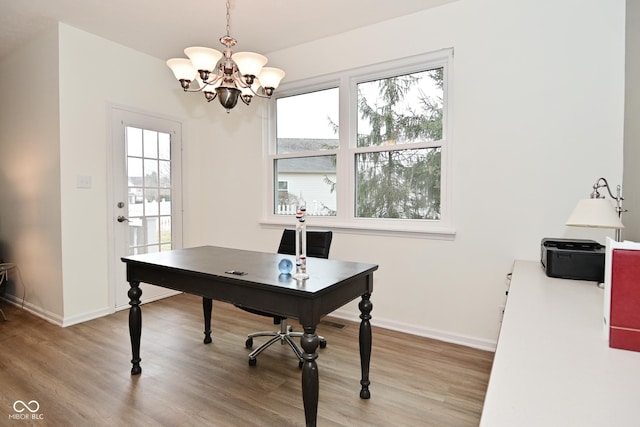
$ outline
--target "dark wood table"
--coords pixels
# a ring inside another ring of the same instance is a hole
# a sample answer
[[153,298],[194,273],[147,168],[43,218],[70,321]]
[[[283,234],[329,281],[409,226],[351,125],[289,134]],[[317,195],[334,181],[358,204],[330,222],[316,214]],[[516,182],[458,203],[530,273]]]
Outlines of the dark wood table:
[[[373,272],[378,269],[377,265],[316,258],[308,258],[307,267],[310,278],[299,282],[288,276],[280,275],[277,263],[283,258],[295,259],[291,256],[208,246],[199,247],[126,257],[121,258],[127,268],[127,281],[131,284],[128,293],[130,300],[129,326],[132,350],[132,375],[140,374],[141,300],[142,291],[139,286],[141,282],[152,284],[204,297],[227,302],[292,318],[298,319],[305,330],[300,342],[303,353],[302,380],[303,401],[307,426],[316,426],[319,386],[316,350],[319,344],[316,328],[321,318],[360,296],[361,320],[359,338],[362,377],[360,395],[361,399],[370,399],[369,370],[372,340],[370,323],[372,306],[370,298],[373,288]],[[246,275],[233,275],[228,271],[242,271]],[[211,333],[205,325],[205,336]]]

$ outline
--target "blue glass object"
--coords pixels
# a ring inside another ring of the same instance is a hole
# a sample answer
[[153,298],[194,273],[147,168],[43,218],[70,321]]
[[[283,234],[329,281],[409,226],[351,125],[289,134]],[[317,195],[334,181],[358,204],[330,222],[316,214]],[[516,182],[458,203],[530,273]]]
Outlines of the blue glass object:
[[285,258],[281,260],[280,261],[278,265],[279,271],[283,274],[289,274],[293,268],[293,264],[289,259]]

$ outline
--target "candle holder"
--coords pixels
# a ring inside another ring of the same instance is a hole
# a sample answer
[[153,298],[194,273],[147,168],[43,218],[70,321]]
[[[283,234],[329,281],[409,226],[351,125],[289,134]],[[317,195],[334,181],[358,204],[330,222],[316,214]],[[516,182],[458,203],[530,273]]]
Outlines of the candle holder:
[[309,278],[306,265],[306,208],[303,204],[298,210],[296,214],[297,223],[296,224],[296,272],[293,276],[294,279],[299,280],[304,280]]

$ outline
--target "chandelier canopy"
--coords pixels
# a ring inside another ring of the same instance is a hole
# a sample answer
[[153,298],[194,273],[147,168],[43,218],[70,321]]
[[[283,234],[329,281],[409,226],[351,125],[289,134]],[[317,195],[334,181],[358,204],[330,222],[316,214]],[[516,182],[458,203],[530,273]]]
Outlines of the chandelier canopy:
[[[233,53],[232,48],[237,42],[230,34],[230,2],[226,1],[226,35],[220,38],[220,43],[225,46],[223,52],[208,47],[188,47],[184,51],[188,58],[174,58],[167,60],[167,64],[171,69],[175,77],[180,83],[184,91],[193,92],[203,92],[207,101],[211,101],[217,97],[221,105],[229,112],[237,103],[239,98],[248,106],[254,96],[269,98],[277,87],[285,74],[283,70],[271,67],[264,67],[268,60],[265,56],[251,52],[241,52]],[[198,87],[192,89],[192,83],[196,79]]]

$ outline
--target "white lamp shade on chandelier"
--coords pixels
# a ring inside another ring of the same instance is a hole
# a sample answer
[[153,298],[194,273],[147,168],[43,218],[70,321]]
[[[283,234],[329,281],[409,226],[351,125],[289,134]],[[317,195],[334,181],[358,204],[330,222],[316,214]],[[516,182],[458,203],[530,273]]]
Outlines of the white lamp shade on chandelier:
[[256,53],[250,52],[239,52],[232,55],[232,58],[235,62],[241,74],[245,75],[258,76],[260,72],[268,60],[265,56]]
[[[229,35],[229,1],[227,1],[227,35],[220,38],[220,43],[226,47],[223,52],[207,47],[188,47],[183,51],[188,58],[174,58],[167,60],[167,64],[171,69],[175,77],[180,83],[183,90],[191,92],[202,91],[208,103],[217,97],[221,104],[228,112],[234,107],[240,98],[248,106],[253,96],[269,98],[286,74],[279,68],[265,67],[268,61],[267,57],[253,52],[241,52],[233,53],[232,47],[238,42]],[[198,82],[197,88],[191,86],[194,80]]]
[[191,47],[184,49],[184,54],[188,56],[194,70],[214,70],[218,62],[222,57],[222,53],[214,49],[205,47]]

